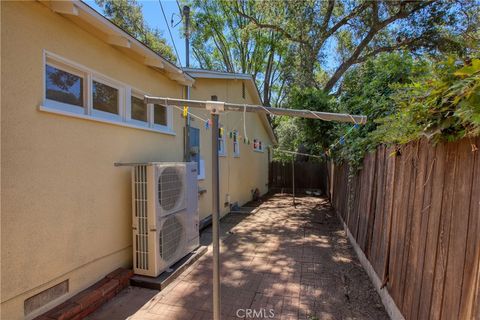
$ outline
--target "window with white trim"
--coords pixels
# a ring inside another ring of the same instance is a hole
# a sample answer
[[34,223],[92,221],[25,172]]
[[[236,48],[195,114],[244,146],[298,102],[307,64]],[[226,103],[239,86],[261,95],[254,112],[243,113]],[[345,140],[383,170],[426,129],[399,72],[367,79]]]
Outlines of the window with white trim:
[[76,69],[60,63],[48,60],[45,66],[45,103],[50,106],[70,112],[82,114],[86,114],[86,95],[85,90],[86,76],[87,75]]
[[45,52],[44,61],[45,61],[44,100],[41,110],[58,113],[131,127],[173,134],[172,126],[173,120],[171,107],[155,104],[145,104],[143,98],[145,94],[127,85],[100,74],[90,69],[51,53]]
[[240,146],[238,140],[238,132],[236,129],[233,133],[233,156],[235,157],[239,157],[240,155]]
[[165,106],[158,104],[154,104],[153,107],[153,122],[154,126],[161,126],[166,127],[168,126],[168,122],[167,109]]
[[148,126],[149,120],[149,110],[148,106],[144,101],[141,95],[139,94],[132,93],[130,99],[131,99],[130,104],[131,108],[130,113],[130,119],[131,121],[137,123],[135,124],[141,125]]
[[121,107],[122,105],[121,92],[122,87],[97,79],[92,80],[92,115],[95,116],[115,120],[121,120]]
[[226,147],[225,149],[226,143],[226,136],[224,131],[224,127],[221,125],[220,125],[218,133],[218,152],[219,156],[226,156]]

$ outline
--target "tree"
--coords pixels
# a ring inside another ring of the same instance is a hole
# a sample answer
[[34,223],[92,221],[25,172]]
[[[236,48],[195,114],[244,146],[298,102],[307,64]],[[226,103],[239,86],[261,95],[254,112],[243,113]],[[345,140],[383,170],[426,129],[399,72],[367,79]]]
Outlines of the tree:
[[396,113],[398,106],[394,98],[398,86],[411,83],[413,78],[421,77],[428,72],[428,62],[421,59],[414,59],[409,53],[382,53],[375,57],[370,58],[366,62],[347,71],[343,79],[341,92],[336,100],[336,110],[343,113],[367,115],[368,120],[367,124],[354,128],[352,124],[336,124],[335,146],[331,146],[333,156],[339,160],[348,162],[354,168],[359,168],[365,153],[375,148],[379,144],[381,139],[372,136],[372,132],[376,131],[378,127],[377,120]]
[[[262,91],[264,104],[271,105],[272,99],[274,105],[281,101],[286,77],[284,75],[285,71],[284,62],[285,53],[288,49],[288,43],[282,39],[281,35],[271,30],[259,30],[249,25],[249,21],[236,13],[234,3],[226,0],[215,1],[195,0],[192,4],[192,25],[193,29],[192,36],[192,51],[201,68],[231,72],[235,72],[251,74]],[[258,6],[257,1],[250,0],[241,2],[242,9],[253,16],[260,17],[261,12],[256,10]]]
[[415,50],[420,49],[435,50],[444,45],[445,39],[453,40],[443,35],[456,31],[457,27],[465,24],[464,14],[472,11],[478,1],[442,1],[438,0],[422,1],[361,1],[315,0],[295,2],[289,1],[278,2],[273,0],[261,2],[264,12],[263,19],[259,19],[242,10],[241,6],[237,6],[237,13],[250,20],[252,24],[261,29],[274,30],[298,45],[301,54],[300,69],[301,86],[315,86],[315,62],[322,59],[329,52],[328,41],[334,41],[337,45],[337,52],[340,56],[340,62],[322,88],[329,93],[348,69],[355,64],[361,63],[381,52],[389,52],[401,49]]
[[142,5],[135,0],[95,0],[98,5],[104,10],[104,15],[108,18],[115,24],[131,35],[135,38],[149,47],[154,51],[174,63],[177,61],[172,49],[167,43],[160,30],[149,27],[147,23],[144,20],[142,12]]
[[394,98],[397,108],[395,113],[388,115],[379,120],[380,125],[372,135],[379,141],[385,143],[404,143],[424,137],[435,141],[444,140],[452,141],[467,137],[474,137],[480,135],[480,59],[462,61],[453,57],[439,63],[430,63],[428,72],[424,72],[422,77],[413,78],[411,82],[397,88]]

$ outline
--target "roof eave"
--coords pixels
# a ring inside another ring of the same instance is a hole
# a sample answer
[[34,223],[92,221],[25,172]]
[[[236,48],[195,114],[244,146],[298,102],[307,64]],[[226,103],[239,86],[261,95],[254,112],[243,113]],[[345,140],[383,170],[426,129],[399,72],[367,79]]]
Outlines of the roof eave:
[[167,77],[185,86],[192,86],[195,80],[181,69],[155,52],[147,46],[120,28],[87,4],[79,0],[52,1],[42,0],[37,0],[44,4],[54,12],[62,15],[68,18],[78,18],[90,25],[106,34],[107,38],[103,40],[113,46],[120,47],[124,49],[130,50],[143,57],[142,63],[157,70],[163,70]]

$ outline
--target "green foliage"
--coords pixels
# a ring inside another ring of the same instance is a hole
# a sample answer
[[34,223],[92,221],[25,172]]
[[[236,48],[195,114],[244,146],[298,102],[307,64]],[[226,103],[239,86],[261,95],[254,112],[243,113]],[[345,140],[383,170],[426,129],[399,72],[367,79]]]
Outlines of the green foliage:
[[[409,83],[411,76],[420,75],[425,72],[425,62],[413,59],[408,53],[389,53],[380,55],[349,71],[345,76],[337,103],[337,110],[342,113],[367,115],[368,123],[352,129],[353,124],[340,124],[336,126],[337,143],[332,149],[332,154],[338,161],[347,161],[354,169],[360,166],[365,153],[375,148],[380,141],[371,135],[376,130],[378,125],[375,120],[395,113],[397,109],[396,103],[392,98],[396,86],[400,84]],[[346,134],[343,144],[337,141]]]
[[201,68],[231,72],[251,74],[263,93],[262,97],[266,105],[276,105],[282,95],[285,70],[284,59],[288,44],[279,34],[270,30],[255,29],[250,23],[248,19],[238,14],[239,7],[258,19],[262,14],[262,10],[259,10],[260,2],[251,0],[239,2],[223,0],[216,1],[198,0],[191,1],[192,9],[192,51]]
[[[335,138],[334,123],[315,119],[279,117],[274,119],[275,131],[277,135],[279,143],[279,149],[294,151],[300,150],[302,152],[317,155],[323,155]],[[334,103],[331,97],[321,90],[313,88],[308,89],[293,88],[288,98],[288,106],[293,109],[306,109],[314,111],[333,112]],[[291,159],[291,155],[278,153],[274,154],[276,160],[287,160]]]
[[118,26],[134,37],[165,58],[175,63],[177,59],[171,47],[167,44],[165,39],[159,29],[151,28],[144,20],[142,12],[142,5],[135,0],[95,0],[98,5],[103,9],[105,16]]
[[451,141],[480,134],[480,59],[474,59],[466,64],[451,57],[444,62],[432,65],[431,71],[425,76],[406,85],[398,87],[394,98],[399,110],[394,114],[390,115],[378,120],[380,126],[372,136],[381,142],[388,143],[406,143],[424,136],[435,141],[444,140]]
[[[232,72],[252,73],[263,95],[264,104],[276,106],[282,105],[289,94],[289,88],[296,87],[308,88],[313,87],[329,92],[336,89],[344,74],[351,68],[381,53],[407,50],[422,54],[426,52],[467,52],[462,44],[476,36],[478,0],[428,1],[363,1],[341,0],[331,1],[319,0],[289,1],[267,0],[261,1],[247,0],[233,1],[183,0],[192,4],[194,30],[192,37],[193,52],[201,67]],[[469,41],[474,46],[478,41]]]
[[[291,117],[277,117],[273,120],[275,127],[275,131],[278,141],[277,148],[281,150],[294,151],[298,150],[302,140],[301,132],[298,125],[298,119]],[[289,154],[278,152],[273,152],[273,159],[276,161],[289,161],[293,157]]]

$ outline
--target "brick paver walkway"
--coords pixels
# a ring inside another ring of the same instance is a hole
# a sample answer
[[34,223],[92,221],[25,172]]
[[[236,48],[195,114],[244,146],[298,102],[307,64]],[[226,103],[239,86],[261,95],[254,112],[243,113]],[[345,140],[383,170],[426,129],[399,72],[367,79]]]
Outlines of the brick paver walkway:
[[[223,238],[221,246],[222,282],[222,319],[309,319],[388,319],[379,298],[358,261],[335,215],[325,199],[308,197],[299,198],[296,209],[291,204],[291,198],[280,195],[268,199],[255,214],[247,215],[230,214],[222,220],[223,225],[234,225],[228,235]],[[189,319],[212,319],[212,279],[211,250],[184,272],[180,277],[141,308],[129,319]]]

